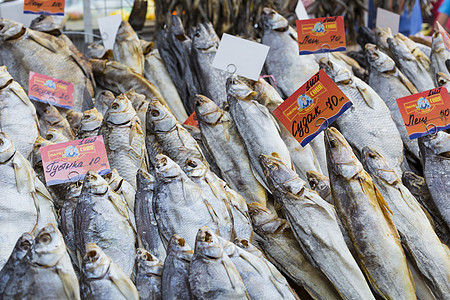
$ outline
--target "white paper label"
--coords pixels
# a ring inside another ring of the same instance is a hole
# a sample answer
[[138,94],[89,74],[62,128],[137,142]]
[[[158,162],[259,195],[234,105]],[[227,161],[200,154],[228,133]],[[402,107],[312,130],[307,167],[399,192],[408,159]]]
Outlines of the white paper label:
[[310,19],[309,18],[309,17],[302,1],[303,0],[299,0],[295,9],[295,12],[297,16],[298,20]]
[[397,34],[399,31],[399,29],[400,15],[387,10],[381,8],[377,8],[376,27],[384,28],[389,27],[391,30],[393,35]]
[[100,18],[97,19],[99,30],[101,34],[104,46],[106,50],[111,49],[113,49],[115,41],[116,36],[119,28],[121,24],[122,20],[120,15],[116,14],[117,15],[113,15]]
[[250,41],[227,34],[223,34],[219,47],[212,64],[213,67],[239,75],[256,81],[259,77],[270,47],[265,45]]

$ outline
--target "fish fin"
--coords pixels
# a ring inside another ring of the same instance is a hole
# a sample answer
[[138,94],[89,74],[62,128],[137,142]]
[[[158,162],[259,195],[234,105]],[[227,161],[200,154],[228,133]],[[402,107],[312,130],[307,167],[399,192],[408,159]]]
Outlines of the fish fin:
[[37,176],[36,174],[35,177],[35,184],[36,192],[38,192],[43,197],[52,202],[53,202],[53,200],[49,192],[45,186],[40,180]]
[[117,195],[117,197],[113,196],[113,194],[109,193],[108,198],[120,214],[127,219],[130,217],[128,212],[126,203],[124,203],[124,201],[121,196]]
[[205,198],[204,200],[205,206],[206,206],[211,217],[215,223],[215,224],[217,227],[217,234],[220,234],[219,227],[219,219],[216,212],[215,213],[214,209],[210,203]]
[[[87,88],[87,86],[85,86],[83,92],[82,109],[83,111],[92,109],[94,107],[94,103],[90,94]],[[86,80],[88,80],[87,78]]]
[[35,175],[29,163],[23,156],[20,152],[16,150],[14,157],[12,162],[14,170],[16,182],[16,187],[19,193],[23,194],[26,193],[35,193],[36,189],[35,188]]
[[130,300],[135,299],[139,299],[136,288],[132,283],[130,279],[124,274],[121,272],[122,274],[118,273],[115,269],[120,267],[117,266],[113,266],[115,267],[110,267],[109,276],[109,278],[118,289],[124,295],[125,299]]
[[374,107],[374,102],[370,95],[367,91],[367,87],[361,86],[356,82],[356,88],[361,95],[364,100],[369,107],[373,109]]
[[271,194],[272,194],[271,190],[270,190],[265,182],[259,175],[255,168],[254,168],[252,164],[250,164],[250,168],[254,176],[259,183]]
[[389,218],[391,218],[389,214],[393,214],[393,213],[388,206],[388,205],[379,191],[377,187],[373,184],[374,191],[378,202],[381,208],[382,209],[385,216],[389,216]]
[[68,273],[60,267],[56,266],[56,272],[61,280],[63,287],[65,293],[68,299],[80,299],[79,294],[78,285],[74,285],[73,282],[73,277]]
[[[48,34],[46,34],[39,32],[31,30],[28,30],[28,34],[31,39],[43,47],[54,53],[58,53],[58,49],[53,45],[53,42],[57,42],[57,38],[54,37]],[[56,39],[53,41],[51,41],[51,39]]]
[[400,81],[404,84],[411,94],[415,94],[419,92],[418,91],[416,87],[407,79],[403,73],[398,70],[398,75],[397,75]]

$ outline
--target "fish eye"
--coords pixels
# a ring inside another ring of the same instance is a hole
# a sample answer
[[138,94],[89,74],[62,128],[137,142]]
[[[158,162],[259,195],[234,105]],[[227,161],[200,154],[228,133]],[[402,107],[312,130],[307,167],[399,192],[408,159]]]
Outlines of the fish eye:
[[111,105],[111,109],[115,110],[119,108],[119,104],[118,103],[114,103]]
[[197,167],[197,163],[195,161],[189,160],[187,163],[188,166],[193,168]]
[[375,159],[376,157],[377,156],[373,153],[368,153],[368,156],[371,158]]
[[54,136],[52,134],[48,134],[44,137],[48,140],[54,139],[53,138]]
[[49,244],[51,241],[52,240],[50,234],[46,233],[45,233],[40,236],[39,237],[39,242],[45,245]]
[[1,138],[0,140],[0,146],[3,146],[4,144],[3,140]]
[[160,115],[159,111],[154,109],[154,110],[151,111],[151,115],[154,117],[158,117]]
[[23,241],[20,246],[20,249],[23,251],[28,251],[31,247],[31,245],[29,241]]
[[89,119],[90,117],[90,116],[86,114],[87,115],[83,115],[82,119],[85,120]]
[[336,148],[337,146],[337,141],[335,139],[331,139],[330,141],[330,145],[332,148]]
[[94,262],[97,260],[97,252],[94,250],[89,251],[86,255],[86,257],[89,261]]

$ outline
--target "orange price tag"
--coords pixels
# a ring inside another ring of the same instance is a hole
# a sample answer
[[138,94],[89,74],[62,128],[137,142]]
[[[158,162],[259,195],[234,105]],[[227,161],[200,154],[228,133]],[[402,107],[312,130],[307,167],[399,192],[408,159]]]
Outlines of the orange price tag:
[[32,14],[53,15],[57,15],[64,16],[65,0],[24,0],[24,14]]
[[193,112],[183,124],[186,125],[193,126],[199,128],[198,122],[195,112]]
[[345,29],[343,16],[338,16],[336,17],[330,17],[310,19],[300,20],[296,21],[298,36],[299,50],[299,54],[302,55],[326,52],[341,51],[346,51]]
[[311,141],[316,136],[352,105],[352,103],[344,94],[327,74],[322,70],[320,70],[278,107],[272,112],[274,114],[303,147]]
[[438,29],[443,39],[443,41],[444,45],[448,52],[449,50],[450,52],[450,38],[447,32],[441,25],[439,22],[436,22]]
[[90,170],[96,171],[98,174],[103,175],[110,172],[110,168],[104,143],[103,136],[97,136],[95,137],[87,138],[68,142],[51,145],[40,148],[46,182],[48,186],[68,182],[77,181],[83,179],[86,173]]
[[71,83],[30,71],[29,76],[29,81],[28,94],[30,99],[69,109],[73,109],[73,96],[74,88],[73,83]]
[[417,138],[431,133],[450,128],[450,97],[446,88],[444,87],[440,87],[398,99],[396,100],[410,138],[411,139]]

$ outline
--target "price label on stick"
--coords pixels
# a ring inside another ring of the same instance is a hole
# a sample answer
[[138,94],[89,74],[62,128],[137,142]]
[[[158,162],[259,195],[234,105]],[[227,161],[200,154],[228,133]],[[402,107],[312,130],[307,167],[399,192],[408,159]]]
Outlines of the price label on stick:
[[45,175],[46,182],[48,186],[53,185],[81,180],[90,169],[102,175],[109,173],[110,168],[102,135],[97,137],[88,138],[47,146],[40,149]]
[[264,45],[227,34],[223,34],[219,47],[213,61],[212,66],[219,69],[233,73],[257,81],[260,74],[269,50],[269,46]]
[[198,121],[196,115],[196,114],[194,111],[183,124],[186,125],[193,126],[199,128]]
[[65,2],[64,0],[24,0],[24,13],[27,14],[53,15],[64,16]]
[[54,78],[30,71],[29,75],[29,79],[28,94],[30,99],[36,101],[42,102],[61,107],[69,109],[72,109],[74,100],[73,99],[74,87],[73,83],[68,82],[58,79]]
[[303,147],[307,144],[353,104],[344,94],[327,74],[322,70],[320,70],[278,107],[272,112],[274,114]]
[[117,15],[105,16],[107,17],[98,18],[97,21],[100,33],[102,37],[103,44],[106,50],[114,48],[115,40],[120,26],[122,21],[121,16],[116,14]]
[[345,31],[344,20],[342,16],[335,17],[330,17],[300,20],[296,20],[297,28],[299,48],[299,54],[302,55],[327,52],[342,51],[346,51]]
[[379,7],[377,8],[376,27],[385,28],[387,27],[391,29],[393,35],[397,34],[399,29],[400,17],[400,15],[384,9],[383,9]]
[[450,128],[450,97],[446,88],[444,87],[441,87],[397,99],[397,103],[409,135],[410,139],[414,139],[426,135],[442,130]]
[[436,22],[437,27],[442,37],[444,45],[448,52],[449,50],[450,52],[450,38],[447,32],[441,25],[439,22]]

